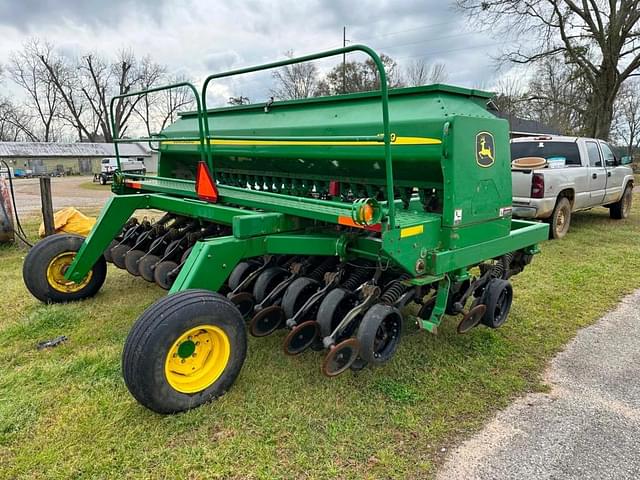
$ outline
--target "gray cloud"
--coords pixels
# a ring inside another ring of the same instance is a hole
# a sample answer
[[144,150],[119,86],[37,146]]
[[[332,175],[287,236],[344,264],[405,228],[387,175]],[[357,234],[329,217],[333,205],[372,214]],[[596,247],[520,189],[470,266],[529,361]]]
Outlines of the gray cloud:
[[[452,83],[468,86],[493,85],[496,73],[490,59],[497,49],[497,40],[467,24],[463,16],[451,8],[452,1],[428,0],[364,0],[356,2],[345,0],[238,0],[231,2],[192,0],[0,0],[0,64],[6,62],[10,51],[17,49],[29,37],[34,35],[51,40],[61,51],[78,54],[89,49],[113,56],[122,48],[131,48],[140,56],[147,54],[173,71],[188,74],[198,84],[208,73],[281,59],[288,49],[300,55],[342,45],[342,27],[346,24],[348,40],[363,43],[391,56],[403,66],[414,60],[445,63]],[[267,73],[217,82],[217,96],[222,100],[229,94],[243,94],[257,100],[268,95],[271,76]],[[340,60],[333,59],[319,65],[325,70]]]
[[139,16],[143,15],[160,21],[159,15],[165,0],[17,0],[0,0],[0,24],[16,27],[32,31],[43,25],[56,24],[65,21],[77,22],[92,25],[109,24],[113,25],[121,21],[123,16],[132,15]]

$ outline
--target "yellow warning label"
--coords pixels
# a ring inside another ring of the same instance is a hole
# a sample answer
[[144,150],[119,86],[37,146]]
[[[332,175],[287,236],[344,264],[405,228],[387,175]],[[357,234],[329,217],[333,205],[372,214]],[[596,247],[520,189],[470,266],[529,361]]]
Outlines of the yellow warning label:
[[419,225],[417,226],[409,227],[401,229],[400,234],[400,238],[403,238],[418,235],[423,233],[424,227],[423,225]]

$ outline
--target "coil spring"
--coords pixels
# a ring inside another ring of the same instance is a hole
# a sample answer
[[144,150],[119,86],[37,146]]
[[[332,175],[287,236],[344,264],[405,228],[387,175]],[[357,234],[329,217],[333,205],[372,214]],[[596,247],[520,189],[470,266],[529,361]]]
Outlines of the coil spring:
[[392,305],[400,298],[403,293],[407,291],[409,287],[403,284],[402,281],[409,279],[411,277],[407,274],[403,274],[392,282],[390,286],[386,290],[380,298],[381,302],[388,305]]
[[346,290],[350,290],[350,291],[354,290],[367,280],[371,276],[371,272],[365,268],[361,268],[352,272],[348,279],[344,282],[343,286]]
[[509,268],[513,258],[513,252],[506,254],[499,258],[499,259],[491,268],[491,276],[495,278],[505,278],[505,274],[509,271]]
[[324,277],[325,273],[331,271],[335,265],[335,258],[331,257],[326,259],[315,268],[308,276],[310,278],[317,281],[321,281]]
[[286,257],[286,259],[280,266],[285,269],[289,269],[289,268],[291,265],[299,260],[299,257],[297,256],[288,256],[290,257]]

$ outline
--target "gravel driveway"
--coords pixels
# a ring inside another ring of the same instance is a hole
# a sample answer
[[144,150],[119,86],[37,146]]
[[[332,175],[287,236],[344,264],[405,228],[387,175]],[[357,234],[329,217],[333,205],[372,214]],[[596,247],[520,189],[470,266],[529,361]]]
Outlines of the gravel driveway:
[[579,332],[576,338],[552,362],[547,372],[547,381],[552,387],[549,394],[531,394],[519,400],[502,412],[478,434],[450,453],[438,476],[438,480],[505,479],[529,480],[564,479],[640,479],[640,308],[640,289],[624,299],[616,310],[603,317],[598,323]]
[[[55,177],[51,179],[53,207],[54,211],[66,207],[75,207],[80,210],[101,208],[112,194],[108,186],[97,189],[89,189],[79,186],[82,184],[91,183],[93,177],[74,176],[72,177]],[[14,179],[14,187],[16,194],[16,201],[18,212],[21,216],[26,216],[40,213],[41,209],[39,183],[39,179],[34,178],[30,179]]]

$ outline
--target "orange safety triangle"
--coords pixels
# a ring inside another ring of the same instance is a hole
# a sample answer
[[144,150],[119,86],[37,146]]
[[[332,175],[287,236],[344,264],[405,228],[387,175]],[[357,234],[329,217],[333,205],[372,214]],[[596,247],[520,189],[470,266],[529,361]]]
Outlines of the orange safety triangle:
[[212,178],[211,174],[205,162],[200,161],[198,165],[196,180],[196,193],[200,199],[215,203],[218,198],[218,193],[216,185]]

